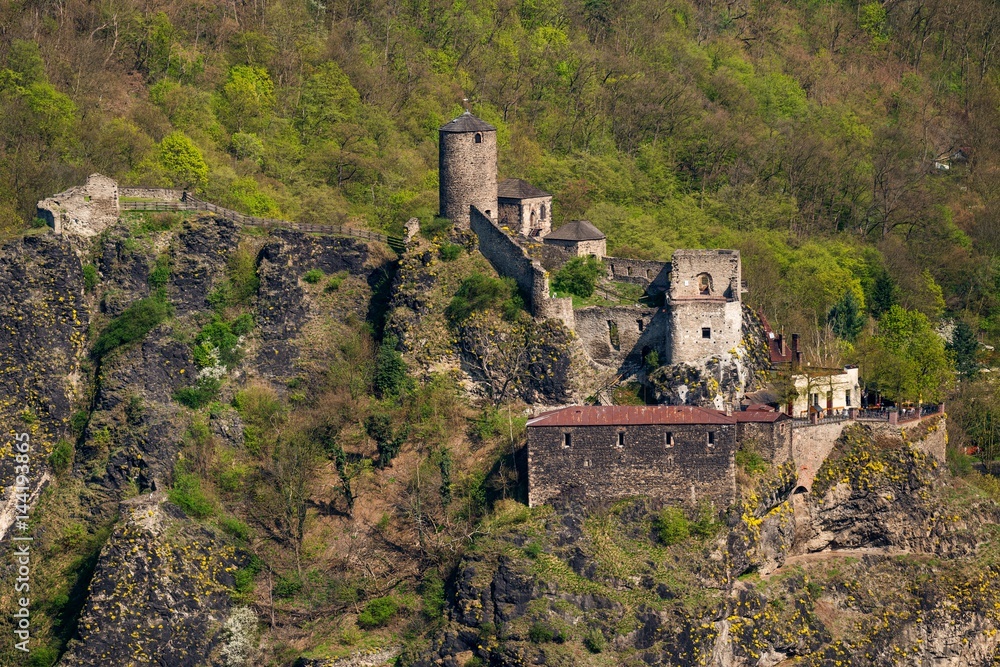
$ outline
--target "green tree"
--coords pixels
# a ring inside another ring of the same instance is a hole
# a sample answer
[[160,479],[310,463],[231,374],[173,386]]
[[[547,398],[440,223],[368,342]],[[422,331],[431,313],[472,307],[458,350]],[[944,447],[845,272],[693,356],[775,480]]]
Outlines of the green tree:
[[402,392],[405,387],[407,376],[407,367],[400,353],[396,348],[399,340],[394,336],[388,335],[379,346],[375,356],[375,364],[373,384],[376,395],[380,397],[395,396]]
[[604,273],[604,264],[593,256],[573,258],[554,274],[552,282],[553,288],[558,292],[569,293],[582,298],[590,297],[594,292],[598,279]]
[[840,300],[830,310],[827,320],[835,334],[842,339],[853,342],[861,332],[865,321],[860,304],[853,290],[847,289]]
[[353,121],[360,105],[360,96],[346,75],[337,64],[331,61],[320,65],[315,73],[306,81],[296,110],[295,125],[301,134],[303,143],[310,143],[317,140],[330,139],[333,135],[333,128],[338,124]]
[[932,328],[926,316],[918,311],[907,310],[899,305],[895,305],[878,320],[877,333],[861,343],[860,359],[863,373],[867,382],[888,398],[895,401],[911,401],[938,400],[951,380],[951,366],[942,340]]
[[257,132],[266,127],[272,113],[275,102],[274,85],[267,71],[261,67],[245,65],[239,65],[230,69],[227,80],[222,89],[217,105],[217,113],[223,124],[233,132]]
[[878,318],[899,302],[898,293],[898,287],[891,277],[883,268],[877,274],[871,288],[871,292],[868,301],[869,311],[873,317]]
[[977,376],[981,367],[977,357],[980,346],[976,333],[970,325],[962,319],[956,323],[951,342],[947,346],[948,351],[954,359],[956,372],[965,379],[971,379]]
[[187,188],[202,188],[207,184],[208,176],[208,167],[201,152],[191,139],[182,132],[176,131],[164,137],[159,146],[159,161],[164,170],[175,186]]

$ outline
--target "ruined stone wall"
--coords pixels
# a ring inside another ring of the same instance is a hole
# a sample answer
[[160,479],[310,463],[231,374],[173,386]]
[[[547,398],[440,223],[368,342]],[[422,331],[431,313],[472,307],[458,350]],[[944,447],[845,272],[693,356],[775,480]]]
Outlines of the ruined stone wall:
[[642,285],[650,295],[660,294],[668,291],[670,282],[671,263],[666,262],[621,258],[608,256],[604,258],[607,271],[607,279],[619,282],[624,282]]
[[499,198],[498,203],[498,220],[500,225],[508,227],[513,233],[533,237],[544,237],[551,229],[551,196],[518,200]]
[[676,250],[671,261],[670,293],[671,299],[696,298],[704,297],[699,288],[699,276],[703,275],[709,276],[711,292],[707,296],[736,300],[740,300],[741,268],[739,251],[734,250]]
[[545,239],[545,244],[556,246],[561,248],[572,256],[585,256],[592,255],[600,259],[606,255],[606,239],[582,241],[575,241],[556,239]]
[[[468,228],[470,224],[470,207],[476,207],[489,218],[498,216],[497,179],[497,148],[495,131],[478,132],[440,132],[439,143],[439,197],[440,215],[449,219],[459,228]],[[481,143],[474,143],[477,136],[481,137]]]
[[781,464],[793,458],[792,447],[792,424],[790,420],[781,420],[774,422],[738,422],[737,427],[737,437],[742,446],[750,445],[752,449],[776,466]]
[[630,306],[611,307],[587,307],[575,311],[575,330],[591,359],[603,365],[618,367],[625,363],[641,365],[645,347],[656,351],[661,360],[669,357],[668,341],[669,317],[666,309],[645,308]]
[[[721,507],[731,504],[735,494],[735,470],[734,455],[737,445],[735,424],[705,425],[667,425],[571,427],[529,427],[528,435],[529,506],[539,505],[560,496],[584,501],[601,502],[642,494],[667,503],[696,503],[706,499]],[[708,445],[708,431],[714,432],[714,445]],[[571,435],[570,447],[564,445],[564,433]],[[618,447],[619,432],[624,433],[624,446]],[[669,445],[668,434],[673,435],[673,445]]]
[[728,360],[742,343],[742,310],[739,302],[720,299],[693,299],[670,302],[671,324],[670,364],[684,363],[699,364],[712,356]]
[[119,195],[117,182],[100,174],[91,174],[84,185],[70,188],[37,203],[37,215],[46,221],[53,229],[55,233],[67,233],[88,237],[97,235],[116,221],[119,216]]

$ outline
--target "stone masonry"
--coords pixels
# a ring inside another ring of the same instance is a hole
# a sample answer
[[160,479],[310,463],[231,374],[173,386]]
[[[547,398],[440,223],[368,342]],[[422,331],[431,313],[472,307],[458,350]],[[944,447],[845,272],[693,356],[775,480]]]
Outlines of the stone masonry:
[[119,194],[117,181],[96,173],[88,177],[86,184],[70,188],[37,203],[37,215],[48,223],[55,233],[60,234],[64,232],[87,237],[96,236],[116,221],[119,215]]
[[528,458],[529,506],[536,506],[557,498],[593,503],[605,502],[631,496],[648,496],[665,503],[697,503],[706,500],[721,508],[731,503],[735,496],[735,454],[737,443],[735,418],[715,410],[685,406],[572,406],[543,414],[528,422]]

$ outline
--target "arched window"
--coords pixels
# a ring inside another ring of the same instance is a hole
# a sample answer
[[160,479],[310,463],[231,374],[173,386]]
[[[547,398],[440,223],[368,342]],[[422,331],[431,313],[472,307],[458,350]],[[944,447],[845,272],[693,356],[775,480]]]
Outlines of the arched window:
[[710,275],[706,273],[698,274],[698,287],[700,295],[707,295],[711,294],[712,288]]
[[536,224],[536,211],[532,210],[530,214],[530,226],[535,228]]
[[541,205],[540,214],[540,218],[542,221],[546,220],[547,215],[547,211],[545,203]]
[[477,145],[478,144],[482,143],[482,134],[477,132],[474,136],[474,141]]

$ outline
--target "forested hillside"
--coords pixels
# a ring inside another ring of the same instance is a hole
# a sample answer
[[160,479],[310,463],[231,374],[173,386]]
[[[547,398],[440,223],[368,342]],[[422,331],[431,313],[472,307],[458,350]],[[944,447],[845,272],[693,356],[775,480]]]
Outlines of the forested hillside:
[[[412,214],[427,219],[436,212],[436,127],[460,112],[464,96],[477,114],[500,127],[502,176],[524,177],[557,194],[556,221],[586,216],[606,231],[616,253],[665,257],[674,247],[737,246],[744,252],[751,299],[777,324],[806,332],[849,288],[870,311],[885,308],[873,287],[885,268],[894,282],[890,297],[935,319],[947,310],[994,336],[1000,332],[996,297],[998,92],[996,43],[1000,9],[988,1],[788,2],[604,1],[436,2],[71,2],[52,4],[8,3],[2,11],[0,219],[9,231],[31,219],[35,201],[97,170],[127,183],[184,186],[243,211],[317,221],[362,218],[375,228],[396,229]],[[968,158],[935,170],[934,159],[959,152]]]
[[[997,484],[988,467],[1000,459],[1000,395],[990,372],[1000,329],[1000,6],[989,0],[703,0],[480,0],[24,1],[0,5],[0,272],[4,319],[0,350],[16,350],[2,378],[9,393],[0,415],[37,435],[50,476],[35,515],[38,597],[33,601],[34,664],[108,664],[183,630],[211,664],[275,664],[379,651],[410,664],[468,652],[466,666],[504,654],[508,640],[557,664],[610,664],[619,656],[642,662],[658,641],[663,662],[712,650],[706,628],[731,610],[748,656],[763,647],[823,664],[872,641],[885,657],[913,646],[921,603],[973,619],[958,632],[942,615],[934,637],[993,655],[1000,603],[975,592],[995,589]],[[476,250],[475,239],[437,216],[437,128],[463,111],[463,104],[498,128],[500,176],[524,178],[554,194],[555,223],[585,217],[606,233],[612,256],[667,259],[676,248],[739,248],[749,303],[779,331],[800,333],[808,364],[830,366],[858,363],[866,390],[897,403],[947,400],[951,476],[908,448],[864,433],[842,442],[824,473],[853,483],[815,524],[850,547],[922,550],[912,561],[850,561],[811,580],[792,568],[769,580],[736,579],[781,564],[792,540],[790,472],[740,451],[740,500],[729,515],[625,503],[593,516],[521,505],[525,400],[570,396],[571,339],[559,325],[531,321],[517,296]],[[94,171],[129,185],[177,187],[244,213],[315,223],[344,223],[402,235],[405,220],[419,217],[422,231],[401,258],[377,243],[248,227],[197,214],[128,214],[94,240],[80,243],[39,230],[35,201],[83,181]],[[455,362],[471,336],[493,341],[496,324],[523,341],[518,377],[477,397]],[[498,617],[511,613],[509,628],[482,621],[474,604],[489,597]],[[534,623],[545,606],[581,625]],[[12,568],[0,568],[0,604],[10,604]],[[984,544],[980,574],[960,562]],[[849,608],[856,627],[826,615]],[[892,526],[866,524],[877,508]],[[5,644],[0,661],[22,657]]]

